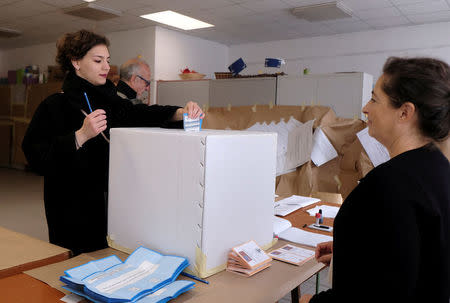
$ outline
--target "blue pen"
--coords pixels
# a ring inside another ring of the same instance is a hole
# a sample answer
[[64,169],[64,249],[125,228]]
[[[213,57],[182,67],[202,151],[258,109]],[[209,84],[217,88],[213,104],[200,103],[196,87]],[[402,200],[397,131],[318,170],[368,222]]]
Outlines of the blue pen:
[[92,109],[88,98],[86,92],[84,92],[84,95],[90,111],[90,113],[92,113]]
[[198,277],[187,273],[185,272],[181,272],[181,275],[183,275],[190,278],[206,284],[209,284],[209,282]]

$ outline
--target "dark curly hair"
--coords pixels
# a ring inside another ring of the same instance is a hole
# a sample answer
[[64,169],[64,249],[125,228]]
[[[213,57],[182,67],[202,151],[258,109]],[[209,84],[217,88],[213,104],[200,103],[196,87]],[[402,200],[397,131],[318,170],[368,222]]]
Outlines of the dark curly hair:
[[57,50],[57,54],[55,59],[57,63],[61,68],[64,72],[73,71],[74,69],[71,60],[77,60],[82,59],[91,48],[98,45],[104,45],[109,46],[109,40],[104,36],[99,35],[89,31],[83,29],[73,33],[68,33],[59,38],[56,44]]
[[383,86],[383,90],[388,96],[392,105],[398,109],[404,102],[411,102],[415,107],[418,114],[419,128],[423,135],[438,141],[442,141],[448,137],[450,125],[450,70],[449,65],[440,60],[431,58],[405,58],[391,57],[387,59],[382,71],[386,77]]

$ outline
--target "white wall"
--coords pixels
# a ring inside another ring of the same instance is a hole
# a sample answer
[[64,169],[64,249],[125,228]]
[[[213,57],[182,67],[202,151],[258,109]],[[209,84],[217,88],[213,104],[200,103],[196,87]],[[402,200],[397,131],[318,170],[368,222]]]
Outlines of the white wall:
[[[256,74],[259,70],[270,73],[282,71],[292,75],[297,75],[303,72],[303,68],[309,68],[311,73],[321,73],[359,71],[366,72],[374,76],[374,81],[378,78],[385,60],[390,56],[431,56],[440,58],[450,64],[450,39],[448,39],[450,30],[450,22],[387,29],[336,35],[332,36],[318,37],[260,43],[236,45],[230,47],[229,65],[241,56],[248,66],[241,74]],[[286,60],[286,65],[280,69],[272,68],[264,68],[264,61],[265,57],[278,57]]]
[[178,32],[159,27],[156,27],[155,73],[154,78],[157,80],[180,80],[179,76],[180,70],[187,67],[201,73],[206,74],[206,78],[214,79],[214,72],[222,71],[226,70],[228,59],[228,52],[229,48],[225,45],[191,36]]
[[19,48],[1,51],[0,60],[0,77],[7,77],[7,70],[15,70],[21,68],[23,68],[28,65],[38,65],[41,70],[47,70],[47,65],[56,65],[55,61],[56,49],[56,41],[51,43],[29,46],[30,47]]

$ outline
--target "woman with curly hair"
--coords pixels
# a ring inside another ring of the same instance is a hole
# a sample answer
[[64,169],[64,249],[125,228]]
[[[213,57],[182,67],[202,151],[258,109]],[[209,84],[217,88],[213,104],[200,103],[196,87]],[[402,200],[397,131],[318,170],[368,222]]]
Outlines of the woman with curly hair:
[[62,87],[63,92],[49,96],[39,106],[34,115],[23,140],[22,147],[31,168],[44,176],[44,201],[50,242],[72,250],[74,255],[107,247],[107,200],[109,148],[109,128],[114,127],[181,127],[182,114],[187,112],[192,119],[204,114],[196,103],[188,102],[186,107],[134,105],[118,96],[115,86],[107,79],[110,57],[108,49],[109,41],[103,36],[84,30],[73,33],[69,33],[58,39],[56,61],[67,74]]

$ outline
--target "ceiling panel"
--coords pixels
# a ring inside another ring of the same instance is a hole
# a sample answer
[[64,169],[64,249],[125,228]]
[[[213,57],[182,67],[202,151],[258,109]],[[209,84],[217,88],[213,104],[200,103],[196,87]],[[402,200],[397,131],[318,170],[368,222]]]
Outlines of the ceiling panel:
[[403,14],[408,15],[421,14],[438,12],[444,10],[449,10],[450,8],[449,4],[444,0],[439,0],[441,1],[429,1],[406,5],[399,5],[397,6],[398,8]]
[[378,8],[374,9],[362,10],[355,12],[354,14],[363,20],[366,19],[373,19],[378,18],[389,17],[400,16],[401,12],[395,7],[388,7],[384,8]]
[[[105,33],[135,29],[159,24],[140,18],[139,15],[170,9],[215,25],[214,28],[189,31],[178,31],[191,35],[229,45],[235,44],[290,39],[323,35],[329,35],[417,24],[450,21],[450,0],[342,0],[344,4],[352,10],[353,14],[351,18],[313,22],[297,18],[291,13],[291,9],[303,5],[319,4],[332,0],[96,0],[98,5],[122,11],[123,15],[117,18],[101,21],[94,21],[62,14],[62,8],[85,3],[81,0],[0,0],[0,26],[21,30],[24,36],[12,39],[0,38],[0,49],[22,46],[53,41],[63,33],[84,28]],[[165,28],[171,27],[160,25]]]
[[346,6],[353,11],[364,10],[369,9],[380,8],[391,7],[392,5],[391,1],[389,0],[343,0],[344,5]]
[[381,29],[405,25],[411,25],[413,24],[410,20],[403,16],[396,16],[394,17],[390,17],[375,19],[366,20],[365,22],[372,27],[376,29]]
[[410,15],[409,14],[408,19],[415,24],[429,23],[432,22],[441,22],[450,21],[450,10],[446,10],[448,11],[443,11],[432,13],[424,14]]

